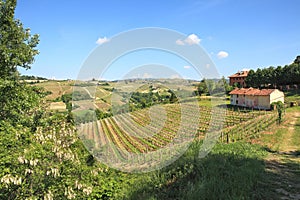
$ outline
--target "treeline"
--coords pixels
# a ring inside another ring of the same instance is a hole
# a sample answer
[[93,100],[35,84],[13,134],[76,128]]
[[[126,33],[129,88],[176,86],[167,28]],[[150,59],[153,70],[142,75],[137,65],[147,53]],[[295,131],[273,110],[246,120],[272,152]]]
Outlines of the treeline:
[[31,75],[32,76],[28,75],[22,75],[18,78],[21,80],[49,80],[47,78],[35,76]]
[[285,87],[287,85],[300,85],[300,56],[297,56],[293,63],[289,65],[275,67],[271,66],[270,67],[261,69],[259,67],[255,72],[254,70],[250,70],[246,79],[246,83],[247,87],[262,88],[278,88],[281,86]]
[[112,113],[117,114],[129,112],[145,108],[150,107],[157,104],[163,104],[174,103],[178,102],[178,98],[172,90],[168,90],[165,94],[160,94],[157,92],[153,92],[151,91],[147,93],[136,92],[130,93],[124,93],[120,95],[124,98],[122,99],[128,99],[129,97],[129,101],[122,105],[113,105],[112,109]]
[[224,93],[228,94],[233,88],[233,87],[229,85],[228,81],[226,80],[224,76],[220,79],[203,79],[197,86],[196,84],[197,90],[196,88],[195,94],[201,96],[212,95],[217,96],[218,94],[222,96]]

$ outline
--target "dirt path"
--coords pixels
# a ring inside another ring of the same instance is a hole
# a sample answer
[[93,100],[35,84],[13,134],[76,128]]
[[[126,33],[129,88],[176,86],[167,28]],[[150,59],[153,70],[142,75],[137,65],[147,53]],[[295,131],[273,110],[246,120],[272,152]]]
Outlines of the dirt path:
[[63,90],[63,89],[60,82],[57,82],[58,86],[59,86],[61,95],[64,95],[65,93]]
[[283,125],[285,129],[283,137],[284,139],[280,141],[279,147],[278,151],[269,154],[265,161],[265,169],[268,175],[268,183],[266,184],[271,184],[272,188],[274,188],[273,195],[274,193],[274,199],[285,199],[300,200],[300,151],[300,147],[295,145],[294,143],[296,131],[295,126],[299,126],[300,124],[297,124],[297,121],[300,117],[300,113],[295,111],[287,114],[288,121]]
[[285,138],[282,142],[280,146],[279,151],[284,154],[288,154],[296,151],[300,149],[300,147],[293,144],[293,137],[295,133],[295,127],[296,123],[300,116],[300,113],[298,112],[293,112],[295,113],[291,113],[290,120],[287,124],[288,128],[287,127],[287,132],[285,136]]
[[90,98],[94,99],[95,97],[91,95],[90,91],[85,87],[82,88],[87,92],[90,97]]

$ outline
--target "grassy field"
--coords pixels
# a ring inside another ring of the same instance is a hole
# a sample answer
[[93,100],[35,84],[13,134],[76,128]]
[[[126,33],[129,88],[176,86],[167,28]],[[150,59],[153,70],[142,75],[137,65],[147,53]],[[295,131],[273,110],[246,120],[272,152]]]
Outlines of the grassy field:
[[47,81],[34,84],[35,85],[45,88],[46,91],[50,91],[52,93],[45,98],[48,100],[53,100],[59,97],[64,94],[68,94],[73,92],[73,89],[74,81],[62,81],[51,80]]
[[300,199],[300,156],[300,111],[300,107],[293,107],[287,109],[285,114],[284,121],[280,126],[278,125],[274,127],[271,131],[266,132],[262,135],[260,139],[261,145],[265,148],[268,153],[267,157],[265,159],[265,183],[269,188],[268,194],[267,198],[280,199]]
[[264,170],[263,158],[267,153],[258,146],[240,142],[227,145],[223,144],[217,144],[211,153],[206,157],[202,159],[197,158],[201,142],[195,142],[181,158],[171,165],[163,169],[146,174],[137,176],[142,179],[141,183],[136,186],[136,189],[131,190],[128,199],[163,199],[167,200],[180,199],[242,199],[264,199],[264,193],[259,187],[258,181],[263,180]]
[[300,138],[300,107],[294,107],[287,110],[284,123],[280,125],[275,125],[272,129],[265,132],[261,136],[256,144],[250,143],[243,141],[227,144],[217,144],[209,155],[201,160],[197,156],[201,142],[195,142],[185,154],[183,157],[168,167],[159,171],[148,174],[147,176],[143,175],[143,181],[141,185],[131,192],[129,199],[234,199],[300,199],[300,162],[299,153],[300,148],[299,144]]

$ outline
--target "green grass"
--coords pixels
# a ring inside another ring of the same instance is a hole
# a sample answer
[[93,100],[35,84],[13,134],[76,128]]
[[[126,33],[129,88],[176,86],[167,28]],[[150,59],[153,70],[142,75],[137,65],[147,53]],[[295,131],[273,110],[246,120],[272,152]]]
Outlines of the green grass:
[[201,143],[195,142],[181,158],[166,168],[146,174],[139,175],[142,181],[137,184],[135,189],[131,190],[129,196],[125,199],[162,199],[166,200],[170,199],[259,199],[263,198],[264,192],[259,187],[258,182],[263,180],[264,170],[264,165],[262,160],[267,152],[257,145],[251,145],[246,143],[240,142],[229,144],[217,144],[209,155],[202,159],[198,158],[198,154]]
[[284,136],[286,132],[286,128],[278,128],[273,131],[273,134],[266,134],[262,135],[261,139],[266,147],[270,149],[272,151],[279,151],[281,141],[284,139]]
[[[300,117],[299,117],[296,122],[295,126],[294,127],[293,143],[293,145],[298,146],[298,150],[300,151]],[[300,112],[300,109],[298,109],[299,110]],[[299,106],[298,108],[300,108]]]
[[287,114],[288,113],[295,112],[300,112],[300,106],[296,106],[294,107],[290,107],[286,109]]

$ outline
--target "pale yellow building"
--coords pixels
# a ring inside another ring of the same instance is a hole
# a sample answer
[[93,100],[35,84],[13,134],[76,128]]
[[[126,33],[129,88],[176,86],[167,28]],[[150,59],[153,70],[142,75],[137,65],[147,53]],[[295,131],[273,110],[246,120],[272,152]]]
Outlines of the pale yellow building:
[[231,105],[243,106],[244,107],[259,109],[270,109],[273,102],[277,102],[280,101],[284,104],[284,94],[283,92],[278,90],[279,89],[263,89],[261,90],[253,88],[237,88],[235,89],[229,93],[230,95],[230,99]]

